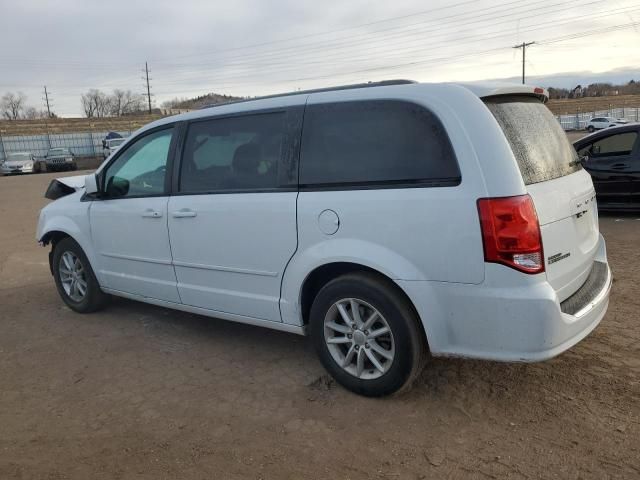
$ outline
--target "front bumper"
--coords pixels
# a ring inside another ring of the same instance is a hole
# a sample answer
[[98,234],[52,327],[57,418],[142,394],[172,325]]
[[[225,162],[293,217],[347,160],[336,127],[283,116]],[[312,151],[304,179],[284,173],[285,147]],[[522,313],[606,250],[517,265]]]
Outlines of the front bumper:
[[579,342],[595,329],[607,311],[612,280],[612,275],[606,260],[606,250],[604,239],[600,236],[600,244],[593,268],[603,269],[599,274],[598,284],[588,279],[576,293],[561,304],[555,291],[547,281],[545,274],[526,276],[498,264],[486,264],[485,280],[481,285],[446,284],[439,282],[398,282],[413,300],[424,325],[431,351],[434,356],[455,356],[490,360],[531,362],[549,359],[567,350]]
[[34,169],[33,165],[30,167],[22,167],[14,168],[0,167],[0,174],[5,175],[17,174],[24,173],[33,173]]
[[62,170],[66,170],[72,168],[75,164],[75,160],[57,160],[53,161],[47,161],[46,163],[47,169],[51,171]]

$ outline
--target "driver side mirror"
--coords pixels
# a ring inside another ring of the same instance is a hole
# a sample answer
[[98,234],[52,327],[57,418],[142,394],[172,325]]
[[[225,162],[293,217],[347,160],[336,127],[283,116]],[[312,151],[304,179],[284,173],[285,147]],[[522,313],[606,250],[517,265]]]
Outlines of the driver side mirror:
[[98,193],[97,178],[96,174],[90,174],[85,176],[85,190],[86,194],[93,194]]

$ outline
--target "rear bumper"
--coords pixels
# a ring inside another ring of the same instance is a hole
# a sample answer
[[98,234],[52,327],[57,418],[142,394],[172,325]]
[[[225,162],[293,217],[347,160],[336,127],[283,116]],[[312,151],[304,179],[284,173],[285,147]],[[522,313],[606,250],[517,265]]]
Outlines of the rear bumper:
[[500,265],[487,264],[485,280],[481,285],[446,284],[431,282],[398,282],[414,302],[425,327],[431,352],[435,356],[451,356],[503,361],[535,362],[551,358],[567,350],[579,342],[595,329],[607,311],[612,280],[612,275],[607,263],[604,239],[600,237],[599,251],[595,260],[601,264],[604,276],[598,289],[592,288],[595,284],[588,279],[581,288],[561,304],[556,293],[543,274],[527,276]]

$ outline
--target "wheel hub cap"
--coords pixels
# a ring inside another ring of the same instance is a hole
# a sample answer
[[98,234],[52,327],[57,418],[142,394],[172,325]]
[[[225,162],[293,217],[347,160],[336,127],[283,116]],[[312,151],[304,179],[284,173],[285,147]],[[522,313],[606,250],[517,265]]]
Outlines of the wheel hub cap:
[[356,330],[353,335],[353,341],[356,345],[361,346],[365,345],[366,340],[366,336],[363,331],[357,330]]

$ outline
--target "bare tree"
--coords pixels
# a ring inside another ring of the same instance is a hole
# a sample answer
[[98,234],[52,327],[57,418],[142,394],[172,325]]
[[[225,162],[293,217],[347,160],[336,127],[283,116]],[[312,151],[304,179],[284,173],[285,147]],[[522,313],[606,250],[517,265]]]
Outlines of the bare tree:
[[16,120],[20,118],[25,107],[26,97],[21,91],[16,94],[12,92],[7,92],[0,100],[0,109],[2,112],[2,116],[10,120]]
[[114,116],[120,116],[136,112],[142,110],[142,99],[140,95],[136,95],[131,92],[131,90],[123,91],[125,90],[115,89],[109,99],[110,114]]
[[[30,106],[25,108],[23,116],[25,119],[30,120],[48,118],[49,116],[48,112],[44,110],[37,110],[34,106]],[[55,118],[55,115],[52,111],[51,118]]]
[[174,98],[166,101],[162,103],[162,107],[164,108],[171,109],[175,109],[179,108],[184,104],[185,104],[190,100],[186,98],[180,98],[176,97]]
[[39,118],[39,113],[35,107],[31,106],[25,109],[24,116],[25,119],[31,120]]
[[88,92],[82,95],[81,100],[83,110],[86,117],[120,116],[136,112],[141,110],[143,106],[141,96],[133,94],[130,90],[125,91],[116,88],[110,96],[101,91],[96,89],[90,89]]
[[96,89],[90,89],[87,93],[82,95],[81,100],[82,105],[85,116],[89,118],[94,117],[104,117],[108,115],[110,107],[108,96],[101,91]]

